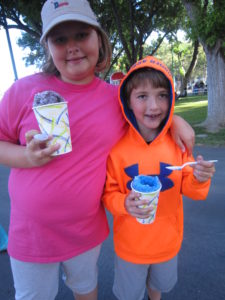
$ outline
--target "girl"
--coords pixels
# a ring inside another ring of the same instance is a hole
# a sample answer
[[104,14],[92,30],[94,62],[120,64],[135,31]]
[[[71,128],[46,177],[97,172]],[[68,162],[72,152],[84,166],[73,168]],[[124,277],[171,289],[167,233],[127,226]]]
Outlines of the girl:
[[[106,215],[100,200],[104,185],[106,173],[106,160],[110,150],[127,130],[117,100],[117,87],[109,85],[95,76],[95,72],[101,72],[109,66],[111,55],[110,45],[106,35],[98,23],[94,14],[86,0],[51,1],[47,0],[42,9],[43,34],[40,39],[47,51],[47,59],[42,72],[19,80],[6,92],[0,104],[0,163],[12,167],[9,179],[9,193],[11,200],[11,213],[8,250],[11,260],[11,264],[17,300],[53,300],[57,296],[59,267],[63,269],[65,282],[72,291],[76,300],[97,300],[97,262],[102,242],[107,238],[109,231]],[[59,145],[50,146],[32,137],[39,132],[38,125],[32,110],[33,99],[36,93],[53,90],[61,95],[68,103],[72,144],[73,152],[52,158],[52,153],[58,149]],[[193,132],[187,123],[177,117],[175,124],[175,134],[183,131],[188,140],[193,140]]]

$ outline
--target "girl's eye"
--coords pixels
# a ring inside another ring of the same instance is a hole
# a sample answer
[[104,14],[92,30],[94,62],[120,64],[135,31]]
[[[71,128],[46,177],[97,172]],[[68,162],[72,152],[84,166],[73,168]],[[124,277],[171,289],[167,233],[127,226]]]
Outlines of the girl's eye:
[[63,44],[67,41],[66,37],[60,36],[59,37],[55,37],[53,40],[55,44]]
[[76,33],[75,39],[77,40],[81,40],[85,39],[88,35],[88,32],[81,32],[77,34]]

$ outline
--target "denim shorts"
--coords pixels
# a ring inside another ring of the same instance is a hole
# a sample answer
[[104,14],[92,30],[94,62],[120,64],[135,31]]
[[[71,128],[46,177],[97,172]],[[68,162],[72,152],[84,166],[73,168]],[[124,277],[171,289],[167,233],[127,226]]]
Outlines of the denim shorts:
[[72,291],[73,293],[80,294],[86,294],[94,290],[97,286],[98,270],[97,263],[100,253],[101,245],[98,246],[82,254],[65,261],[58,263],[38,263],[22,262],[11,257],[10,259],[14,282],[14,285],[16,293],[15,298],[17,300],[38,300],[42,299],[49,300],[54,300],[58,292],[60,268],[62,269],[62,276],[65,283]]
[[161,292],[169,292],[175,285],[177,281],[177,256],[165,262],[154,264],[136,264],[128,262],[122,259],[115,255],[115,276],[114,280],[113,291],[118,300],[142,300],[144,297],[146,286],[154,290]]

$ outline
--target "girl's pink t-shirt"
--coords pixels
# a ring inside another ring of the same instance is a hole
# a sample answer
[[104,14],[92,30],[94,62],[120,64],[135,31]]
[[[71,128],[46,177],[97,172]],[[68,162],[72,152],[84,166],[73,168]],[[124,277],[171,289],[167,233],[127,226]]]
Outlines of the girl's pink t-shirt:
[[82,253],[94,247],[104,241],[108,235],[109,231],[106,215],[101,202],[101,198],[106,176],[106,159],[112,147],[121,137],[126,129],[117,98],[117,88],[97,78],[87,85],[75,85],[63,82],[54,76],[49,76],[41,74],[36,74],[19,80],[6,92],[0,104],[0,140],[25,145],[25,133],[32,129],[38,129],[38,125],[32,109],[33,100],[36,93],[47,90],[52,90],[60,94],[68,103],[68,107],[72,146],[72,152],[55,157],[54,160],[44,166],[27,169],[11,169],[9,180],[9,193],[11,201],[11,207],[8,250],[9,255],[19,260],[30,262],[40,262],[44,263],[62,261]]

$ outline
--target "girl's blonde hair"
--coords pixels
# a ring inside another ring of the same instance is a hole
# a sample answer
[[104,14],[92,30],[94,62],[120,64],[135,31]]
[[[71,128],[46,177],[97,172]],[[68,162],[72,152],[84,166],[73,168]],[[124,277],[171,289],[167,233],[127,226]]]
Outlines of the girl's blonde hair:
[[[111,47],[111,45],[109,39],[107,35],[103,30],[96,27],[92,27],[94,28],[101,39],[101,46],[99,50],[99,57],[95,70],[96,73],[100,73],[108,69],[110,65],[112,52]],[[58,76],[60,74],[56,67],[55,66],[47,46],[47,37],[42,43],[45,49],[45,60],[42,66],[42,71],[47,74],[50,74]]]

